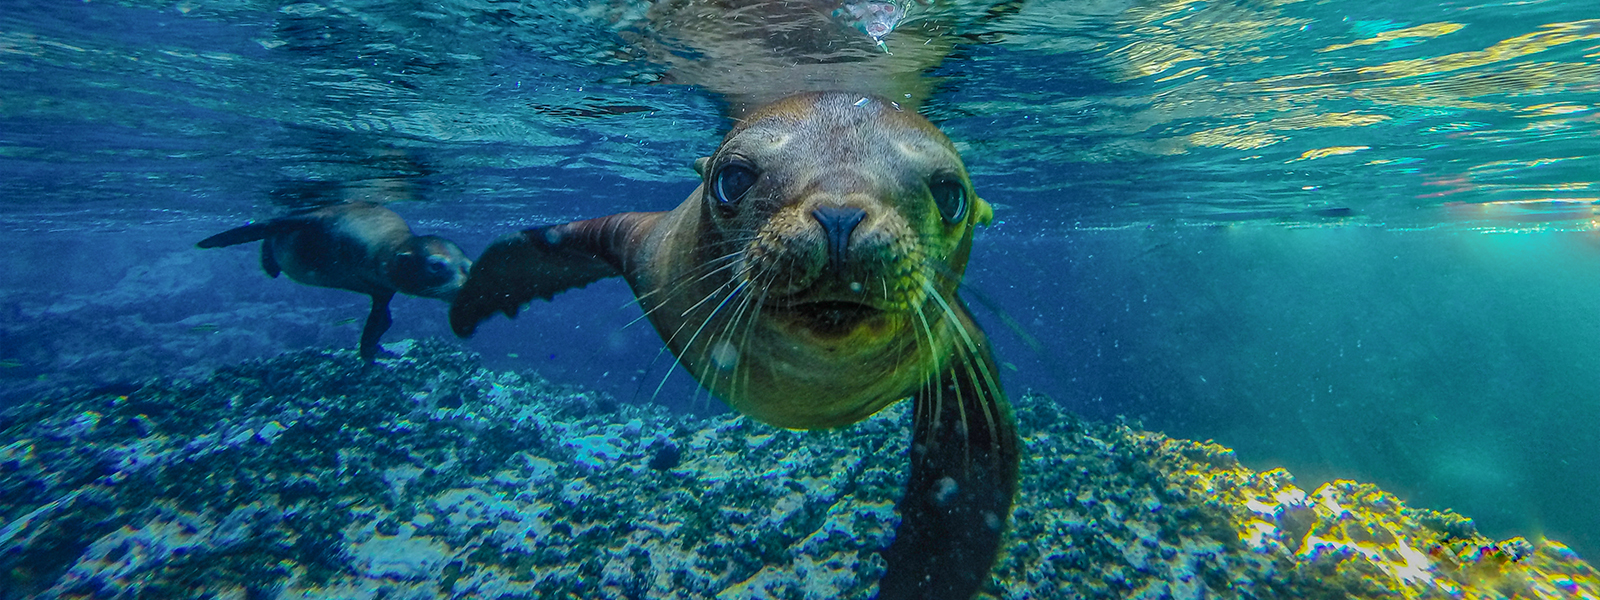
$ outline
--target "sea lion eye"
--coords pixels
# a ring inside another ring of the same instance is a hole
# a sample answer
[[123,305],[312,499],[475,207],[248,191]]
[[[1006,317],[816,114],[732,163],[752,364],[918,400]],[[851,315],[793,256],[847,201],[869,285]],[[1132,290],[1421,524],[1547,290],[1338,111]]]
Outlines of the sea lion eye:
[[929,185],[929,189],[935,203],[943,219],[949,224],[959,223],[965,216],[967,207],[965,187],[959,179],[946,176],[937,176]]
[[721,167],[713,176],[711,188],[712,194],[720,206],[731,209],[746,195],[757,179],[758,175],[748,164],[741,162],[732,162]]
[[448,262],[444,257],[436,256],[430,256],[427,261],[426,267],[429,272],[433,274],[444,274],[448,269]]

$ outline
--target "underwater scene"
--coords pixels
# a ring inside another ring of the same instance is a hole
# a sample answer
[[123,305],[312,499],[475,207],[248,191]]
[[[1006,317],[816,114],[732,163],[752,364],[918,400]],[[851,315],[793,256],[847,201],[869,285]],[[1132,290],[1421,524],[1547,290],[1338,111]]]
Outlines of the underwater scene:
[[1600,338],[1600,10],[1579,1],[1095,0],[0,0],[0,441],[0,598],[395,599],[476,598],[750,599],[1401,598],[1600,598]]

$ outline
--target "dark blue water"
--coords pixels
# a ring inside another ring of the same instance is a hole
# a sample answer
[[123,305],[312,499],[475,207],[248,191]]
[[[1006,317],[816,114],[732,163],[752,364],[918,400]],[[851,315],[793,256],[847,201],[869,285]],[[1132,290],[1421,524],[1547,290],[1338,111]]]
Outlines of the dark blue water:
[[[1175,436],[1219,440],[1254,468],[1286,466],[1307,486],[1334,477],[1375,482],[1418,505],[1462,511],[1494,536],[1547,535],[1600,554],[1600,527],[1589,500],[1600,494],[1600,348],[1600,241],[1594,234],[1600,170],[1600,24],[1581,2],[1265,3],[1241,2],[1052,2],[950,7],[961,43],[926,73],[932,91],[922,109],[956,141],[999,222],[977,238],[967,297],[996,342],[1012,395],[1034,389],[1094,419],[1127,415]],[[10,251],[0,255],[0,383],[11,402],[63,385],[93,386],[188,373],[297,348],[352,346],[366,298],[262,277],[253,250],[194,250],[198,238],[296,205],[335,197],[387,199],[418,231],[449,236],[475,255],[500,234],[535,224],[676,205],[696,184],[689,162],[716,147],[724,98],[701,87],[673,85],[668,66],[628,50],[639,6],[628,4],[449,2],[101,2],[4,0],[0,17],[0,226]],[[495,368],[526,369],[637,401],[719,410],[670,364],[621,283],[603,283],[489,325],[466,343]],[[390,339],[449,335],[440,302],[397,299]]]

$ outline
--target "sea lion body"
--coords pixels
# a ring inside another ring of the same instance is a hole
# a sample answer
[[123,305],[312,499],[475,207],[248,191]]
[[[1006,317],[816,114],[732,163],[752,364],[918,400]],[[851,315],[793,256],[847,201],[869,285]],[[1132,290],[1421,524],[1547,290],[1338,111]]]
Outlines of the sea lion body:
[[463,337],[496,311],[513,317],[523,303],[618,274],[629,281],[649,319],[680,362],[699,382],[741,413],[776,426],[802,430],[852,424],[905,397],[916,399],[912,468],[895,542],[885,553],[889,568],[880,584],[880,598],[969,599],[988,577],[1015,489],[1018,454],[1013,421],[986,341],[955,292],[970,254],[973,228],[992,219],[992,210],[976,195],[954,145],[926,120],[877,96],[809,92],[762,107],[733,128],[714,155],[696,162],[703,184],[675,209],[660,213],[628,213],[523,231],[495,242],[480,258],[451,308],[451,326]]
[[261,266],[273,278],[282,273],[302,284],[354,291],[372,296],[373,302],[359,348],[362,357],[370,361],[377,353],[377,341],[392,322],[387,307],[395,292],[450,301],[466,279],[471,262],[456,244],[435,236],[416,236],[400,216],[378,204],[367,202],[354,202],[329,205],[295,213],[269,221],[249,224],[207,238],[196,245],[204,249],[261,241]]

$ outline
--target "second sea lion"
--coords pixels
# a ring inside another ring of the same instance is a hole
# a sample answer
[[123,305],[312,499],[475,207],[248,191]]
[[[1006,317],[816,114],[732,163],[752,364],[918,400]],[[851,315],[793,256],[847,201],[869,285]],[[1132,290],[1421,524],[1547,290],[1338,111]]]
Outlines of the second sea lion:
[[370,295],[373,302],[358,346],[361,358],[371,361],[378,353],[378,341],[392,323],[388,305],[396,293],[451,301],[465,280],[472,263],[454,242],[435,236],[416,236],[400,216],[378,204],[367,202],[348,202],[313,208],[263,222],[252,223],[208,237],[196,245],[204,249],[261,241],[261,266],[271,278],[285,272],[292,280],[308,285],[349,290]]
[[649,319],[680,362],[699,382],[740,412],[769,424],[798,430],[852,424],[903,398],[915,399],[911,473],[878,597],[882,599],[968,599],[987,582],[1016,489],[1019,456],[1014,423],[986,338],[955,293],[968,262],[974,228],[993,219],[991,207],[977,196],[955,146],[927,120],[882,98],[842,93],[808,93],[779,100],[738,123],[713,155],[696,162],[703,184],[673,211],[627,213],[523,231],[497,241],[481,256],[451,308],[451,327],[464,337],[497,311],[513,317],[524,303],[617,275],[630,283]]

